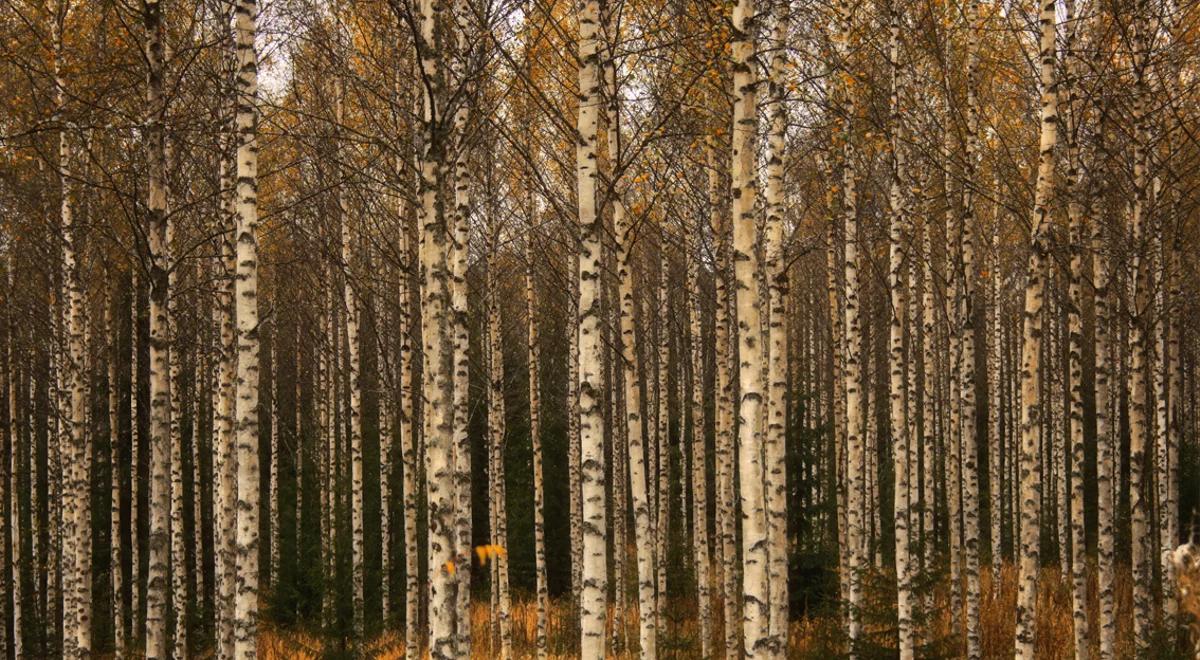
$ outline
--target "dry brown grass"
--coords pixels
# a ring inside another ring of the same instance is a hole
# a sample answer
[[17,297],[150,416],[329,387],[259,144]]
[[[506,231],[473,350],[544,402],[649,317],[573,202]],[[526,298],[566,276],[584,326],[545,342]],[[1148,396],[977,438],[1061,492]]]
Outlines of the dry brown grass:
[[[1056,569],[1045,569],[1041,576],[1037,617],[1037,657],[1046,660],[1065,660],[1074,656],[1069,584]],[[994,589],[989,570],[981,571],[981,630],[983,654],[987,658],[1012,658],[1017,574],[1015,567],[1007,565],[1002,569],[998,589]],[[788,658],[820,658],[845,654],[845,645],[840,623],[831,615],[793,620],[789,631]],[[700,658],[698,625],[694,601],[672,601],[668,608],[666,635],[661,635],[662,657],[683,659]],[[321,656],[322,642],[313,636],[273,630],[261,636],[259,656],[268,660],[315,660]],[[939,585],[932,596],[931,615],[920,634],[922,641],[941,640],[950,656],[962,654],[961,636],[953,636],[947,585]],[[573,615],[562,601],[551,606],[548,637],[551,658],[571,658],[576,656],[577,641],[574,634]],[[1127,571],[1119,571],[1116,587],[1118,631],[1117,657],[1132,657],[1131,636],[1131,586]],[[513,626],[515,656],[523,658],[533,656],[537,614],[531,601],[514,603]],[[473,658],[496,658],[491,639],[489,608],[486,602],[477,602],[472,606]],[[403,635],[390,631],[370,642],[370,656],[384,660],[399,660],[404,657]],[[630,607],[618,618],[626,639],[636,645],[637,627],[636,608]],[[1098,641],[1094,570],[1089,601],[1093,624],[1091,640],[1094,647]],[[621,659],[637,657],[627,646],[610,652],[610,658]],[[888,639],[886,627],[867,631],[876,635],[876,639]],[[610,608],[609,626],[613,625],[614,614]]]

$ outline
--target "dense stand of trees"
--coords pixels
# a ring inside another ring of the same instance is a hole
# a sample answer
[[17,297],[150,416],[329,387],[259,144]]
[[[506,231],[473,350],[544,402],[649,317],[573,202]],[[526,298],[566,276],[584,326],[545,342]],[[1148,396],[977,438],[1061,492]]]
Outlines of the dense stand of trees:
[[[1200,276],[1198,268],[1200,5],[1184,0],[998,2],[727,0],[371,0],[360,2],[221,0],[15,0],[0,8],[0,237],[3,313],[0,655],[249,658],[301,634],[329,652],[435,657],[785,657],[815,653],[1101,658],[1170,653],[1195,645],[1199,554],[1191,544],[1200,478]],[[1069,593],[1070,638],[1055,638],[1053,590]]]

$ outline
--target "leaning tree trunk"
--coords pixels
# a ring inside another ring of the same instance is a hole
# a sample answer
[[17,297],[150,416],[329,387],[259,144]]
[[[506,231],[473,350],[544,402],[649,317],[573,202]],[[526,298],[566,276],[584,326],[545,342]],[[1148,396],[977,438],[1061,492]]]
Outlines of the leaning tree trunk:
[[1042,427],[1041,380],[1042,309],[1044,301],[1045,271],[1054,167],[1054,152],[1057,141],[1057,94],[1055,73],[1056,57],[1055,46],[1056,26],[1055,3],[1051,0],[1044,0],[1039,15],[1040,37],[1040,75],[1041,111],[1039,161],[1031,226],[1031,247],[1027,269],[1024,299],[1021,367],[1020,534],[1019,587],[1016,612],[1015,657],[1021,660],[1034,657],[1034,620],[1038,586],[1041,500],[1040,456],[1038,442]]
[[258,217],[257,198],[257,123],[258,84],[256,39],[257,0],[236,0],[234,10],[236,74],[235,81],[236,107],[236,239],[235,310],[237,333],[236,419],[237,471],[237,557],[236,564],[237,586],[234,616],[234,657],[251,659],[256,656],[258,611],[259,456],[258,452],[259,340],[257,234]]

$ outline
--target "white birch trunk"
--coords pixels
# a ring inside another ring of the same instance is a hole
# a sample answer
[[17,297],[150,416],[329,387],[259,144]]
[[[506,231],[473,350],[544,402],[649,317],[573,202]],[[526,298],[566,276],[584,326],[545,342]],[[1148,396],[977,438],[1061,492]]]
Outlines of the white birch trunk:
[[[770,60],[767,182],[765,191],[766,219],[764,243],[765,271],[769,288],[767,315],[768,336],[767,361],[766,423],[763,458],[766,463],[764,471],[765,502],[767,521],[768,556],[767,572],[769,611],[767,656],[782,658],[787,648],[789,614],[788,581],[787,497],[786,448],[789,350],[787,308],[789,296],[788,262],[785,258],[783,247],[784,219],[784,162],[787,121],[785,90],[786,51],[780,50]],[[779,8],[772,18],[772,42],[775,47],[782,47],[787,40],[788,20],[786,10]]]
[[578,78],[581,98],[578,111],[576,157],[580,238],[578,270],[578,405],[582,509],[582,582],[580,624],[582,660],[604,658],[607,583],[606,550],[607,535],[604,496],[604,418],[600,388],[602,353],[600,333],[600,271],[603,223],[596,210],[598,114],[601,97],[600,55],[597,34],[600,16],[597,0],[578,0],[576,7],[579,26],[578,54],[579,62]]
[[1110,290],[1112,282],[1109,270],[1103,223],[1096,221],[1091,224],[1090,240],[1094,288],[1095,325],[1094,330],[1094,376],[1096,431],[1097,493],[1097,593],[1099,620],[1099,659],[1110,660],[1114,657],[1115,631],[1116,627],[1114,583],[1115,579],[1114,548],[1116,501],[1114,490],[1119,474],[1114,472],[1115,434],[1115,419],[1110,413],[1110,392],[1112,375],[1110,362],[1111,350],[1110,308],[1112,301]]
[[[167,386],[169,393],[170,472],[169,503],[171,606],[173,625],[171,639],[172,657],[181,658],[188,656],[187,620],[189,607],[186,580],[186,541],[183,519],[184,502],[183,451],[181,428],[182,415],[180,398],[182,389],[181,366],[182,359],[178,339],[176,316],[176,298],[169,293],[177,290],[177,263],[173,256],[168,256],[168,291],[166,316],[168,343],[168,363]],[[167,255],[173,255],[174,241],[174,223],[167,221]]]
[[413,366],[414,354],[412,343],[413,304],[412,289],[412,267],[414,253],[411,247],[411,236],[408,217],[402,217],[399,247],[405,266],[401,272],[398,318],[400,376],[399,395],[399,416],[402,471],[402,490],[404,517],[403,526],[405,565],[405,657],[415,657],[419,652],[420,579],[419,575],[418,502],[420,483],[418,476],[417,438],[414,400],[419,388]]
[[1086,542],[1084,512],[1084,473],[1085,465],[1082,353],[1083,341],[1083,326],[1082,322],[1084,262],[1083,245],[1085,240],[1084,227],[1086,208],[1079,185],[1082,166],[1077,137],[1082,108],[1078,100],[1078,58],[1075,47],[1078,30],[1074,14],[1074,1],[1067,3],[1068,37],[1066,51],[1067,117],[1066,143],[1068,166],[1065,183],[1068,206],[1070,255],[1068,325],[1069,454],[1069,489],[1070,511],[1072,610],[1075,656],[1077,660],[1086,660],[1091,656],[1088,635]]
[[167,582],[168,578],[170,485],[168,472],[170,464],[170,393],[169,372],[170,329],[168,313],[170,253],[166,190],[166,157],[163,130],[163,10],[159,2],[153,0],[144,6],[149,72],[148,101],[151,112],[147,134],[150,181],[149,185],[150,313],[150,423],[149,557],[146,602],[146,657],[155,660],[168,658]]
[[763,348],[760,341],[760,301],[757,281],[758,259],[756,247],[758,232],[755,210],[756,182],[755,170],[756,110],[755,82],[750,59],[756,47],[755,26],[755,8],[753,0],[739,0],[733,10],[732,33],[732,59],[734,108],[731,138],[732,159],[731,182],[736,321],[740,330],[738,341],[738,470],[742,525],[743,652],[747,659],[769,654],[769,600],[767,592],[768,547],[764,488],[762,406],[764,399],[762,378]]
[[889,198],[889,289],[891,315],[889,325],[889,410],[890,432],[893,444],[895,565],[897,584],[897,609],[900,658],[910,660],[914,657],[915,638],[913,629],[912,574],[910,563],[910,507],[909,495],[910,463],[908,401],[904,347],[905,313],[908,307],[904,282],[904,233],[908,224],[907,212],[905,154],[902,143],[901,99],[904,91],[900,57],[901,15],[894,1],[889,10],[889,59],[891,82],[889,117],[892,156]]
[[[120,465],[119,378],[118,363],[120,334],[115,319],[116,288],[114,284],[109,290],[110,296],[105,305],[105,327],[109,342],[107,348],[108,406],[108,425],[110,449],[109,458],[109,510],[110,516],[109,539],[109,575],[115,654],[123,656],[125,645],[123,586],[121,566],[121,488]],[[36,499],[38,490],[35,484],[31,490],[34,501],[30,509],[34,524],[33,530],[34,550],[33,565],[37,576],[38,562],[36,545],[39,534],[36,523],[38,513]],[[30,465],[35,478],[37,473],[36,466]],[[35,590],[39,587],[35,576]]]
[[1140,653],[1149,641],[1152,623],[1152,571],[1150,561],[1150,507],[1146,500],[1152,496],[1151,484],[1152,474],[1146,474],[1146,444],[1151,440],[1148,415],[1150,391],[1147,381],[1148,339],[1151,312],[1147,301],[1152,287],[1150,265],[1138,250],[1145,250],[1150,232],[1147,228],[1149,206],[1148,143],[1148,105],[1151,101],[1146,80],[1149,55],[1148,18],[1140,15],[1133,18],[1133,38],[1135,77],[1133,124],[1134,198],[1130,220],[1133,246],[1129,301],[1129,345],[1130,352],[1129,381],[1129,501],[1133,592],[1134,648]]
[[[135,264],[131,266],[130,307],[130,458],[129,492],[130,565],[128,580],[130,587],[130,626],[127,630],[127,637],[130,644],[136,648],[139,642],[141,626],[141,592],[142,588],[140,566],[141,555],[140,546],[140,468],[141,444],[139,404],[140,398],[140,317],[138,311],[139,291],[137,270],[139,266]],[[52,541],[51,558],[58,556]],[[46,602],[55,603],[58,597],[48,597]],[[55,524],[51,524],[52,531],[59,527]],[[49,483],[58,483],[53,477]],[[55,582],[52,573],[49,582]]]
[[979,23],[979,0],[969,0],[966,8],[968,28],[966,164],[961,231],[961,260],[959,318],[961,325],[959,398],[961,402],[961,441],[963,480],[964,569],[966,581],[967,658],[981,657],[979,561],[979,491],[976,410],[976,362],[974,232],[979,143],[979,116],[977,90],[979,37],[982,27]]
[[[12,598],[11,620],[13,632],[12,645],[14,656],[19,660],[24,657],[23,622],[22,546],[21,503],[25,496],[20,482],[21,464],[19,458],[22,454],[19,424],[18,391],[20,387],[20,380],[17,372],[15,347],[17,328],[14,315],[15,295],[16,246],[10,242],[7,273],[8,283],[6,300],[7,324],[7,387],[9,454],[8,471],[10,552],[8,572]],[[111,307],[106,305],[107,320],[111,320]]]
[[[846,433],[846,540],[848,547],[848,582],[849,634],[851,657],[855,657],[861,634],[860,608],[862,596],[859,574],[863,567],[863,517],[865,505],[863,498],[863,441],[862,370],[863,344],[860,323],[857,218],[857,195],[855,185],[855,152],[851,135],[853,103],[848,90],[842,90],[842,129],[839,137],[843,151],[842,192],[844,259],[844,382]],[[843,67],[847,67],[853,18],[850,0],[840,0],[838,45]]]
[[279,368],[277,347],[278,337],[277,332],[271,343],[270,434],[269,492],[268,497],[270,540],[270,548],[269,561],[266,572],[269,578],[268,587],[277,590],[279,585],[278,573],[280,564],[280,554],[279,545],[281,538],[279,527],[279,491],[278,487],[279,471],[279,439],[278,390]]
[[236,418],[237,474],[236,594],[234,617],[234,657],[253,660],[257,653],[259,516],[259,429],[258,416],[259,382],[258,246],[257,169],[258,81],[256,39],[257,0],[237,0],[234,7],[236,131],[236,263],[234,293],[237,334]]
[[1050,217],[1049,203],[1053,189],[1054,153],[1057,141],[1057,85],[1055,73],[1056,55],[1055,37],[1056,27],[1055,3],[1051,0],[1043,0],[1039,16],[1040,41],[1039,50],[1040,91],[1041,95],[1039,161],[1031,226],[1031,248],[1027,269],[1024,299],[1021,367],[1020,529],[1019,591],[1016,612],[1015,657],[1021,660],[1034,657],[1034,621],[1038,587],[1041,499],[1040,459],[1038,440],[1042,426],[1042,405],[1040,400],[1042,311],[1044,300],[1045,265]]
[[536,304],[533,238],[532,229],[534,225],[532,204],[527,206],[529,225],[526,241],[525,297],[528,328],[527,342],[530,433],[534,486],[534,538],[536,606],[537,612],[535,647],[538,660],[545,660],[548,654],[547,640],[549,599],[546,567],[544,510],[545,502],[541,428],[540,338]]
[[503,366],[503,344],[499,292],[499,276],[496,263],[497,239],[493,238],[487,265],[488,290],[487,295],[488,387],[488,433],[494,471],[490,476],[494,495],[491,501],[495,526],[493,530],[494,542],[506,551],[496,556],[495,565],[498,581],[494,586],[497,591],[499,608],[496,613],[500,634],[499,659],[506,660],[513,657],[512,646],[512,602],[509,586],[506,489],[505,478],[506,415],[504,397],[505,374]]
[[699,263],[702,256],[702,229],[697,222],[693,230],[693,242],[685,259],[687,280],[691,366],[690,373],[692,440],[693,546],[702,657],[712,657],[712,620],[710,584],[713,574],[710,567],[710,540],[712,532],[708,522],[708,493],[706,411],[707,391],[705,387],[704,368],[705,364],[702,325],[702,307],[698,277]]
[[[463,60],[471,51],[469,24],[471,9],[466,0],[455,0],[453,8],[456,45],[461,56],[451,59],[450,67],[458,98],[454,116],[454,137],[453,192],[454,212],[451,217],[450,298],[453,341],[453,467],[456,504],[453,519],[456,557],[470,558],[472,534],[471,446],[468,433],[469,413],[469,334],[466,272],[469,248],[471,207],[469,162],[471,142],[468,138],[468,123],[473,84],[464,77]],[[457,574],[456,597],[456,652],[461,657],[471,657],[470,599],[471,563],[466,559]],[[506,618],[501,625],[502,630],[510,630],[509,624]]]
[[[612,202],[613,222],[617,239],[617,257],[620,341],[624,408],[623,433],[628,463],[629,493],[633,508],[634,544],[636,552],[639,648],[642,657],[652,660],[657,656],[658,617],[657,612],[655,545],[652,533],[650,485],[655,476],[647,467],[647,448],[644,441],[641,392],[642,367],[636,332],[633,253],[634,225],[621,200],[620,193],[615,193]],[[615,62],[609,69],[610,94],[608,147],[611,166],[615,171],[619,166],[620,147],[619,92],[616,86]]]
[[424,453],[428,514],[427,552],[429,574],[429,651],[433,660],[455,657],[455,579],[453,573],[456,565],[453,511],[456,506],[454,475],[454,343],[450,278],[451,241],[450,228],[440,202],[441,172],[445,151],[445,137],[440,127],[442,82],[440,64],[440,39],[435,27],[442,6],[438,0],[422,0],[419,6],[419,28],[421,75],[425,79],[423,108],[424,150],[420,162],[420,255],[422,288],[423,398]]

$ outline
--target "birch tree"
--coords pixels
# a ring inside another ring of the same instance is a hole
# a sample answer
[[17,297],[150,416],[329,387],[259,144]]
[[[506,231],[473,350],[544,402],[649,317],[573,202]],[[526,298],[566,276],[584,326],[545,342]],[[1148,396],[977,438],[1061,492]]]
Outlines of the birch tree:
[[1038,583],[1042,484],[1040,474],[1038,439],[1042,425],[1042,407],[1040,399],[1041,367],[1039,362],[1041,351],[1042,309],[1044,302],[1045,264],[1049,226],[1049,202],[1053,188],[1054,154],[1057,143],[1056,15],[1054,1],[1042,2],[1039,17],[1039,85],[1041,97],[1040,117],[1039,158],[1031,224],[1031,250],[1028,258],[1022,322],[1021,376],[1020,521],[1019,587],[1016,614],[1015,658],[1033,658],[1034,648],[1034,620]]
[[578,56],[579,60],[578,81],[581,98],[578,111],[576,157],[580,243],[577,269],[578,369],[578,406],[582,509],[582,590],[580,600],[581,657],[586,660],[604,657],[607,579],[606,556],[606,521],[603,483],[605,471],[604,442],[604,418],[600,388],[602,353],[600,341],[600,265],[602,258],[602,220],[597,213],[596,203],[598,132],[598,112],[601,101],[600,46],[597,36],[600,16],[598,0],[577,0],[576,12],[579,25]]
[[235,431],[237,449],[236,592],[234,615],[234,657],[255,658],[257,651],[258,597],[259,471],[258,441],[259,351],[257,204],[258,55],[255,42],[258,7],[256,0],[238,0],[234,6],[236,131],[236,218],[234,230],[236,241],[236,263],[234,293],[237,336]]

